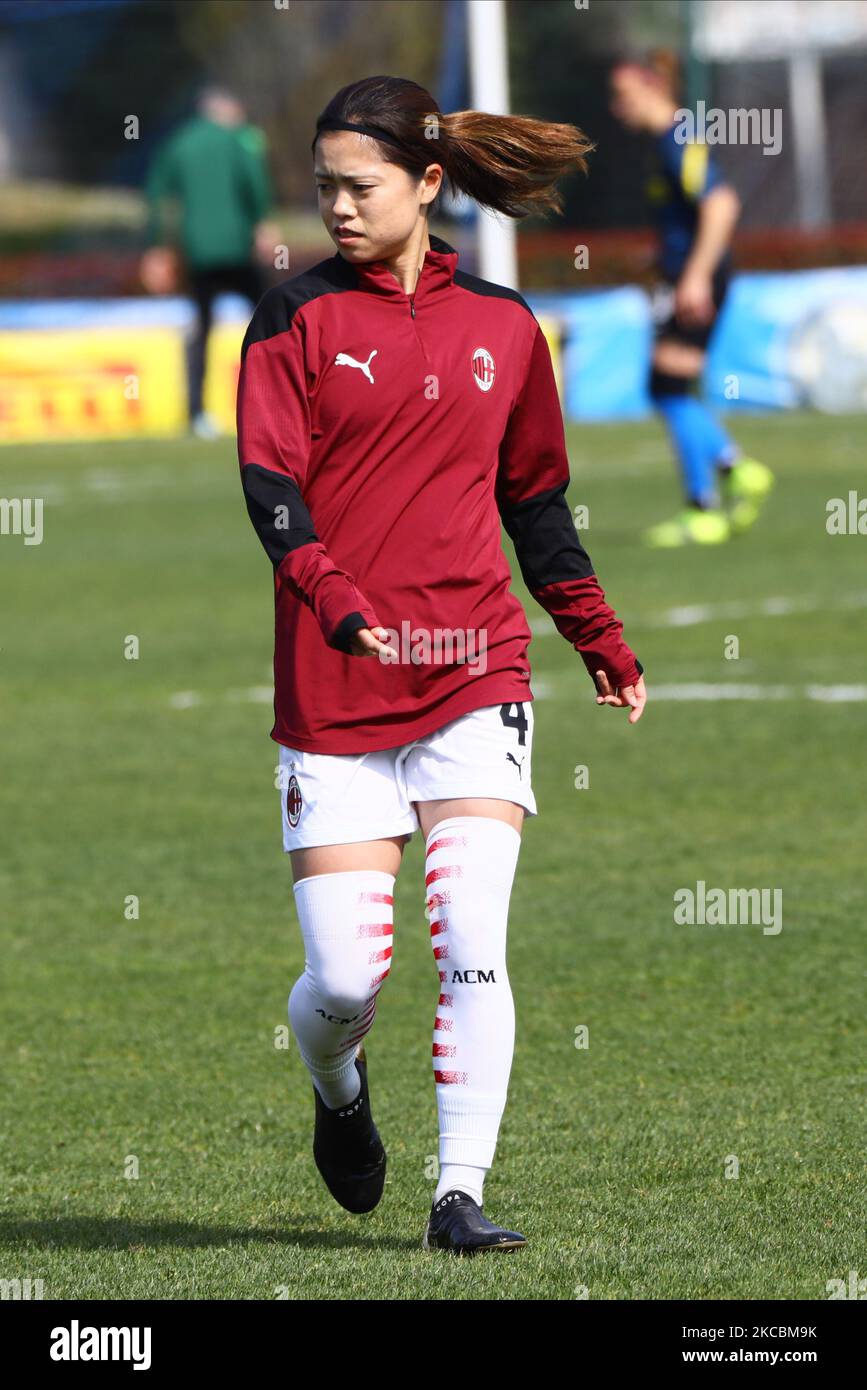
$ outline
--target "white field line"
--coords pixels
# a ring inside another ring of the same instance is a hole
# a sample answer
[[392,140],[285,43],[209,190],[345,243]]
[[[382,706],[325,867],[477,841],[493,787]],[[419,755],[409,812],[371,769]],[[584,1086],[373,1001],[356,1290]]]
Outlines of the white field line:
[[4,493],[5,497],[20,497],[39,498],[50,505],[61,504],[66,501],[67,491],[64,485],[53,482],[42,482],[29,480],[21,481],[10,480],[5,487]]
[[[530,684],[533,694],[536,699],[542,699],[551,698],[555,693],[553,686],[550,680],[539,677],[531,676]],[[590,688],[592,694],[592,684]]]
[[852,593],[828,600],[811,597],[800,597],[774,596],[751,602],[732,602],[675,607],[657,615],[647,626],[662,628],[684,627],[724,618],[737,618],[757,616],[783,617],[795,614],[822,611],[830,609],[858,609],[867,607],[867,593]]
[[224,698],[230,703],[251,703],[272,704],[274,697],[274,688],[270,684],[239,689],[234,689],[227,691]]
[[[262,685],[239,689],[230,689],[215,698],[228,703],[243,703],[272,704],[274,696],[274,687]],[[172,709],[184,710],[202,705],[206,700],[210,701],[211,697],[196,691],[188,690],[173,693],[167,701]]]
[[[859,609],[867,607],[867,593],[851,593],[828,600],[806,597],[775,596],[752,602],[731,602],[682,606],[669,609],[652,617],[648,621],[633,620],[636,626],[655,628],[680,628],[723,619],[759,616],[772,617],[783,617],[795,614],[821,611]],[[528,619],[533,637],[557,636],[557,630],[550,616],[534,616]]]
[[[714,702],[804,700],[823,703],[858,703],[867,701],[867,685],[766,685],[730,682],[726,683],[689,683],[650,686],[650,703],[665,702]],[[581,692],[579,685],[559,679],[555,682],[548,678],[532,678],[531,685],[534,697],[538,700],[579,696]],[[271,704],[274,696],[273,688],[265,685],[225,691],[220,699],[229,703]],[[185,710],[201,705],[206,698],[197,691],[179,691],[170,696],[168,702],[172,709]]]
[[117,472],[108,468],[90,469],[76,477],[41,481],[30,478],[12,479],[4,485],[6,496],[39,497],[53,504],[63,504],[71,498],[78,501],[84,494],[105,502],[134,500],[155,492],[168,494],[190,483],[195,484],[205,472],[187,470],[179,476],[163,464],[143,467],[134,471]]
[[171,708],[180,710],[187,709],[200,705],[203,701],[203,697],[196,691],[181,691],[173,693],[169,698],[169,704]]
[[[867,701],[867,685],[811,685],[803,686],[736,683],[685,683],[679,684],[651,685],[648,692],[649,704],[661,702],[714,702],[802,700],[824,703],[857,703]],[[552,689],[551,681],[539,682],[531,679],[531,687],[537,700],[580,693],[577,688],[570,685],[568,692],[564,681],[557,690]]]
[[867,698],[867,685],[809,685],[802,687],[787,685],[766,685],[739,683],[685,683],[651,687],[649,693],[650,701],[728,701],[739,700],[768,701],[794,699],[803,699],[824,703],[843,703],[864,702]]

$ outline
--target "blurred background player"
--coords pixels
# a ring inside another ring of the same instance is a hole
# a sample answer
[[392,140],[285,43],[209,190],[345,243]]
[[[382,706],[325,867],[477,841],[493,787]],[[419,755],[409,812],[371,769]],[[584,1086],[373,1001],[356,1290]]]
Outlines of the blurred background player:
[[662,52],[646,63],[622,62],[610,74],[611,111],[626,127],[653,134],[657,168],[647,190],[659,231],[658,271],[662,282],[654,296],[654,341],[649,388],[653,405],[665,421],[680,467],[686,506],[675,518],[646,530],[644,540],[650,546],[671,547],[692,543],[717,544],[754,523],[762,501],[773,485],[773,475],[765,465],[744,456],[696,392],[704,369],[707,346],[724,300],[731,272],[731,242],[741,207],[737,193],[725,180],[704,143],[677,140],[680,124],[675,63]]
[[[248,123],[244,104],[232,91],[212,85],[203,90],[197,103],[197,114],[176,130],[156,153],[146,182],[149,207],[148,248],[141,261],[141,280],[151,293],[167,293],[179,288],[178,247],[196,312],[196,323],[188,351],[189,413],[191,431],[201,438],[214,438],[221,430],[202,407],[207,344],[215,298],[223,292],[237,292],[256,304],[268,286],[264,266],[272,263],[278,231],[266,218],[273,206],[264,132]],[[179,235],[176,242],[168,232],[165,203],[176,199],[181,211]]]

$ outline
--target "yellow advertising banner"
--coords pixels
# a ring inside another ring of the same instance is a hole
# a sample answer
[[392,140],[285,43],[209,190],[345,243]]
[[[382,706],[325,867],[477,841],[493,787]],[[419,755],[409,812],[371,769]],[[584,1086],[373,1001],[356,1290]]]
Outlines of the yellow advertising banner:
[[136,436],[172,436],[186,429],[186,387],[183,339],[177,330],[167,327],[124,329],[0,331],[0,442],[72,440]]
[[561,365],[561,324],[559,319],[541,313],[536,316],[550,351],[555,380],[562,404],[563,396]]
[[247,326],[246,322],[222,322],[213,327],[208,339],[206,375],[203,392],[203,405],[206,412],[212,416],[228,435],[236,432],[236,402],[240,363],[240,351]]
[[[247,323],[222,322],[212,329],[208,342],[206,375],[203,399],[204,408],[222,426],[226,433],[234,434],[236,427],[235,407],[240,367],[240,352]],[[538,320],[549,346],[558,391],[562,393],[561,378],[561,324],[559,319],[551,316],[538,315]]]
[[[0,442],[39,442],[126,437],[175,437],[187,430],[187,383],[183,333],[174,327],[155,328],[0,331]],[[209,337],[203,401],[204,408],[229,436],[236,431],[235,409],[241,350],[246,321],[216,323]],[[558,319],[539,315],[539,322],[549,346],[558,389],[562,392],[561,379],[560,325]]]

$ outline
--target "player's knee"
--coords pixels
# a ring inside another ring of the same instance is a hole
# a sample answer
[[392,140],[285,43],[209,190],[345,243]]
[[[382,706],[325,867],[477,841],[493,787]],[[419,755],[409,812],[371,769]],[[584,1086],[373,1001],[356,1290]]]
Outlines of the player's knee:
[[391,944],[384,945],[379,942],[370,942],[363,950],[318,963],[315,971],[308,969],[312,989],[332,1006],[331,1011],[353,1016],[364,1009],[386,981],[391,967]]
[[[303,974],[305,1006],[309,1008],[311,1004],[327,1021],[344,1025],[358,1021],[371,1004],[388,973],[388,962],[372,970],[366,961],[359,961],[354,969],[347,968],[346,961],[312,968],[308,965]],[[297,985],[290,996],[290,1016],[295,1006]]]
[[348,871],[316,875],[297,881],[294,886],[296,905],[305,946],[305,970],[303,980],[326,1013],[351,1019],[368,1004],[386,978],[391,964],[393,932],[393,876],[380,871]]

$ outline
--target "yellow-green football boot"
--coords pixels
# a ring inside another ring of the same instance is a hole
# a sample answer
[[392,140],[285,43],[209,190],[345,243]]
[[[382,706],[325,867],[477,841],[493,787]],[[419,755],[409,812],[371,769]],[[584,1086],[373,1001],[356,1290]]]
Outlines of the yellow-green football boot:
[[775,484],[774,474],[766,465],[752,458],[741,458],[722,474],[720,486],[723,503],[730,522],[732,533],[741,533],[754,524],[765,500]]
[[724,511],[717,509],[702,510],[697,508],[687,508],[671,521],[664,522],[650,528],[643,533],[644,544],[653,548],[673,548],[692,544],[709,545],[722,543],[730,539],[731,529],[729,519]]

